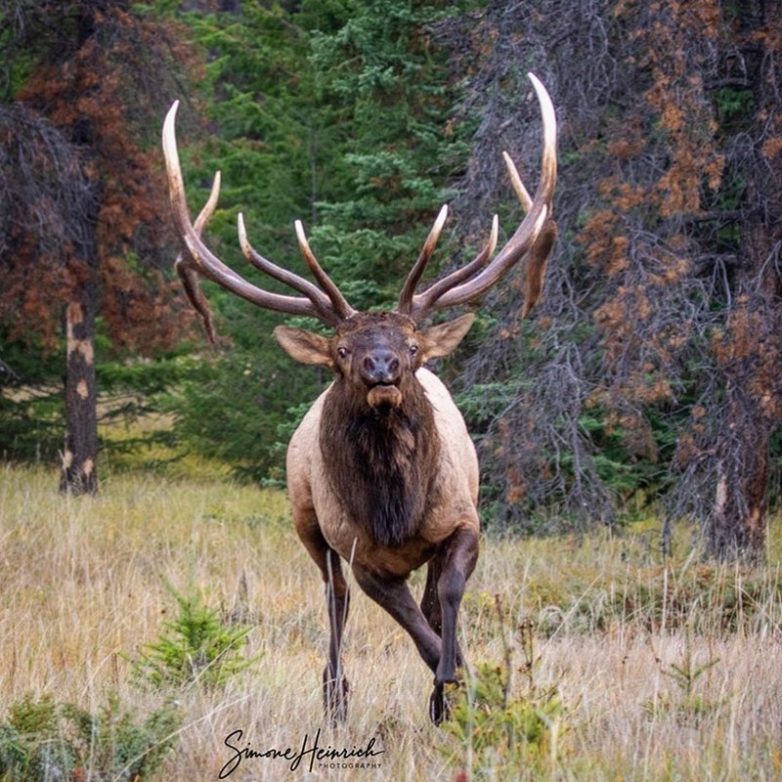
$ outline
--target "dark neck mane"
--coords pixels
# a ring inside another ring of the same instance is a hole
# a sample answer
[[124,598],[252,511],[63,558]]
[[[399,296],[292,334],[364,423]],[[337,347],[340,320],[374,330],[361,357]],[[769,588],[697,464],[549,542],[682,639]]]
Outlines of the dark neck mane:
[[435,427],[433,411],[422,386],[414,379],[404,391],[404,402],[400,408],[379,412],[354,396],[345,379],[340,377],[335,383],[325,401],[320,428],[320,444],[327,478],[352,521],[363,526],[374,541],[385,546],[399,546],[416,534],[432,502],[439,454],[439,442]]

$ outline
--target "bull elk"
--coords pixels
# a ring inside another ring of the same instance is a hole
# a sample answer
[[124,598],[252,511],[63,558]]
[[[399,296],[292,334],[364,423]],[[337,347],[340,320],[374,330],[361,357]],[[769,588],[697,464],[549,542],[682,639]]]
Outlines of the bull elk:
[[[475,319],[471,313],[429,328],[421,325],[432,311],[470,303],[485,293],[519,261],[525,260],[523,315],[527,314],[538,298],[547,259],[556,233],[551,207],[556,177],[556,120],[550,97],[538,78],[529,73],[543,117],[542,174],[534,198],[528,194],[509,155],[503,153],[511,181],[526,216],[495,257],[499,221],[495,215],[489,239],[475,259],[419,292],[415,291],[448,215],[443,206],[403,286],[395,311],[356,312],[314,256],[299,220],[294,223],[300,249],[317,285],[261,256],[249,243],[241,213],[238,218],[239,243],[249,264],[293,289],[298,295],[282,295],[256,287],[222,262],[200,238],[216,206],[221,181],[217,172],[209,199],[194,224],[189,216],[175,138],[176,102],[169,111],[163,127],[163,141],[174,219],[184,245],[176,265],[191,303],[200,314],[211,340],[214,336],[210,311],[198,283],[199,274],[258,306],[286,314],[315,317],[333,329],[332,337],[279,325],[273,333],[284,350],[297,362],[328,367],[335,379],[315,402],[290,440],[287,456],[287,482],[296,532],[319,569],[324,582],[330,629],[328,659],[323,675],[324,706],[331,721],[345,721],[348,690],[341,657],[342,637],[348,613],[349,594],[340,559],[347,561],[361,589],[392,616],[412,638],[420,655],[435,675],[429,706],[430,718],[438,724],[448,712],[444,686],[455,681],[463,659],[456,636],[457,616],[465,585],[477,562],[479,534],[477,456],[463,420],[444,384],[424,366],[428,360],[452,353]],[[406,584],[409,574],[425,564],[429,565],[420,608]]]

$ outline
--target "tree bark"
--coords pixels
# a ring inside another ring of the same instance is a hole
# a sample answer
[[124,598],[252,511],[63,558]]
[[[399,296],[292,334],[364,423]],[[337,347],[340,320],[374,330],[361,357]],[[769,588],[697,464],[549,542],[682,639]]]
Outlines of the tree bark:
[[782,420],[782,401],[778,379],[780,355],[779,335],[782,328],[782,281],[778,272],[782,239],[782,160],[780,155],[768,155],[764,147],[779,113],[775,68],[779,60],[776,43],[767,33],[774,28],[781,3],[747,3],[744,36],[760,42],[746,58],[753,103],[749,132],[753,140],[753,148],[746,158],[743,174],[746,182],[736,280],[737,295],[733,309],[738,327],[730,329],[736,346],[735,359],[727,369],[726,412],[718,455],[719,463],[714,510],[708,528],[708,548],[711,555],[723,560],[742,559],[756,562],[763,557],[765,545],[770,439]]
[[[744,424],[738,432],[730,432],[738,438],[736,452],[729,457],[730,467],[723,461],[719,462],[714,508],[708,529],[707,552],[712,557],[725,561],[744,560],[754,563],[762,559],[765,547],[768,474],[769,470],[769,427],[762,421],[754,426]],[[726,425],[731,429],[744,417],[737,413]]]
[[[98,445],[97,422],[97,388],[94,351],[97,304],[97,274],[98,262],[97,229],[99,211],[98,182],[93,179],[95,197],[85,215],[78,267],[70,300],[66,308],[65,436],[60,483],[60,492],[77,495],[98,493],[97,463]],[[92,121],[84,116],[71,126],[71,141],[85,150],[85,171],[91,167],[87,164],[94,141]],[[96,34],[96,9],[88,5],[81,8],[77,15],[79,48]]]
[[66,430],[60,484],[60,491],[78,495],[87,493],[94,494],[98,488],[97,463],[98,442],[97,429],[97,392],[94,353],[95,319],[94,284],[89,283],[80,289],[66,307],[66,339],[67,345],[65,387]]

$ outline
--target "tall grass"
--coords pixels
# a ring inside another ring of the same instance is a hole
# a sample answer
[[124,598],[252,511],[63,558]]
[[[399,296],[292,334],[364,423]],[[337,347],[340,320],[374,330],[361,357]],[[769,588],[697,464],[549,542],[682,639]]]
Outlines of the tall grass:
[[[379,768],[319,768],[309,774],[289,772],[286,761],[261,758],[244,760],[231,780],[337,779],[402,780],[468,779],[508,779],[500,757],[477,766],[471,748],[429,724],[426,713],[432,678],[401,629],[355,589],[344,652],[352,694],[348,726],[335,730],[322,723],[320,674],[326,655],[326,616],[320,577],[292,531],[283,494],[222,482],[167,481],[128,473],[106,479],[97,498],[72,499],[56,493],[56,476],[41,469],[2,468],[0,478],[0,722],[13,702],[46,694],[96,712],[111,693],[143,715],[174,696],[184,717],[176,749],[167,759],[160,780],[214,780],[231,754],[223,740],[238,728],[254,750],[300,746],[306,733],[323,747],[365,747],[372,736],[385,753],[372,759]],[[484,539],[479,566],[469,584],[462,615],[462,633],[471,661],[505,665],[508,644],[520,648],[519,627],[533,626],[536,686],[555,688],[563,709],[545,768],[517,768],[516,779],[639,780],[774,780],[782,778],[782,657],[779,653],[782,582],[774,546],[767,566],[753,570],[706,565],[686,552],[664,562],[651,542],[651,526],[639,534],[525,541]],[[193,594],[252,628],[244,655],[259,660],[220,689],[191,686],[175,690],[141,688],[131,672],[133,657],[157,637],[176,608],[170,589]],[[525,697],[528,673],[517,654],[511,667],[510,697]],[[418,573],[411,581],[419,591],[423,580]],[[498,620],[496,594],[504,611]]]

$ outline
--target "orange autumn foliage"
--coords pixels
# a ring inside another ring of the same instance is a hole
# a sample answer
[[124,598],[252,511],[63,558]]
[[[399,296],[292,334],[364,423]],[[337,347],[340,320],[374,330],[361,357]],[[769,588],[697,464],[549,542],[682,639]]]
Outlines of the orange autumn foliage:
[[63,20],[61,33],[70,40],[61,57],[43,57],[20,88],[16,98],[42,115],[69,140],[78,157],[78,172],[98,199],[95,222],[82,227],[94,249],[94,262],[85,257],[83,248],[61,243],[57,250],[42,254],[34,223],[28,232],[13,236],[13,260],[3,262],[5,284],[0,292],[0,315],[10,323],[10,338],[37,336],[53,348],[59,331],[62,306],[74,290],[93,278],[89,267],[94,263],[101,319],[115,348],[150,352],[169,346],[189,329],[192,319],[176,307],[175,287],[161,271],[170,264],[176,251],[170,238],[165,182],[159,165],[155,129],[143,126],[155,103],[165,104],[165,98],[147,93],[159,87],[147,78],[150,70],[160,71],[165,63],[149,64],[162,56],[166,46],[171,45],[173,54],[187,65],[192,59],[156,22],[134,13],[130,4],[116,3],[99,10],[87,3],[73,11],[90,16],[81,39],[70,27],[72,19]]

